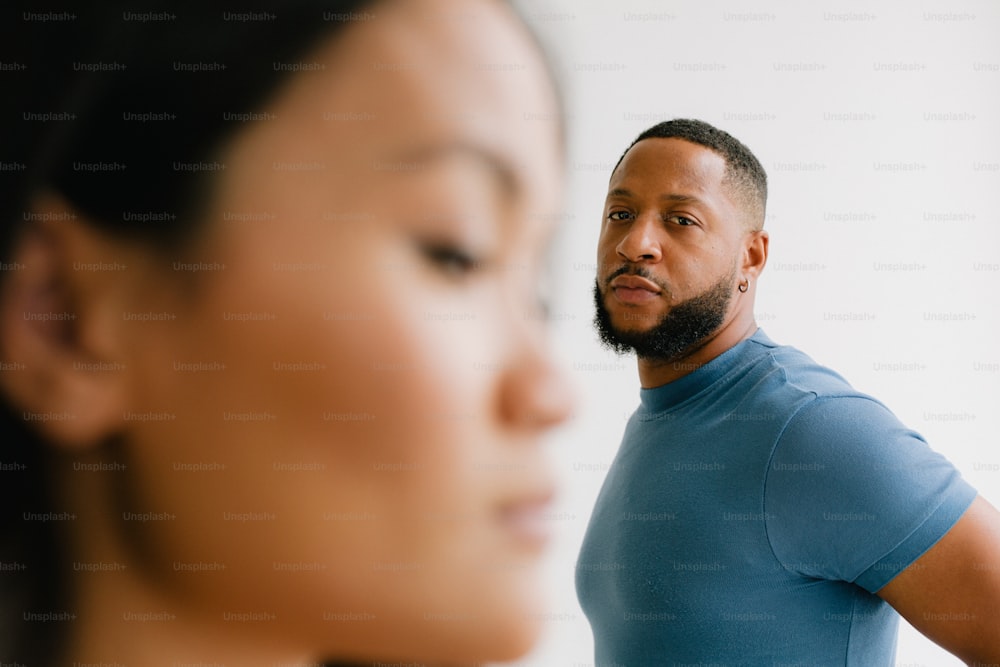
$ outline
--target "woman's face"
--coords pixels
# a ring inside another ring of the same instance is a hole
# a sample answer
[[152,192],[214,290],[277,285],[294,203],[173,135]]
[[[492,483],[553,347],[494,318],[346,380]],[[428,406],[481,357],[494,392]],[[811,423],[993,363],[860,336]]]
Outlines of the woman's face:
[[567,390],[547,355],[537,289],[560,195],[561,155],[557,104],[540,55],[522,27],[502,3],[417,0],[374,6],[369,15],[307,59],[259,120],[250,120],[222,153],[205,236],[170,263],[135,276],[133,313],[168,313],[167,319],[123,319],[121,358],[128,384],[120,429],[127,472],[113,477],[122,512],[152,513],[164,520],[116,522],[136,560],[134,571],[178,608],[241,633],[323,656],[440,660],[505,659],[527,650],[539,631],[537,561],[545,539],[547,506],[554,484],[539,447],[539,436],[568,415]]

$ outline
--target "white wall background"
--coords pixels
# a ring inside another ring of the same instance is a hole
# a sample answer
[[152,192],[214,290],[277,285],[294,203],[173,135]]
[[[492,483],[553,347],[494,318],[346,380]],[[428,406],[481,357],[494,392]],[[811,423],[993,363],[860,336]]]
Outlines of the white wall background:
[[[600,213],[611,167],[634,136],[657,121],[675,117],[700,117],[734,134],[755,152],[769,173],[771,256],[758,290],[757,320],[774,340],[797,346],[887,404],[905,423],[923,433],[995,505],[1000,507],[1000,348],[1000,66],[1000,4],[996,0],[795,2],[783,0],[622,1],[524,0],[518,3],[554,55],[566,95],[569,154],[566,217],[553,269],[556,275],[555,331],[560,353],[580,389],[577,418],[555,437],[550,449],[562,482],[561,500],[552,516],[557,536],[547,564],[550,599],[543,642],[519,666],[593,666],[591,633],[573,591],[574,564],[593,502],[639,394],[634,360],[617,358],[598,347],[592,330],[590,296]],[[962,664],[903,623],[896,664],[931,667]],[[553,118],[526,117],[526,121],[553,122]]]

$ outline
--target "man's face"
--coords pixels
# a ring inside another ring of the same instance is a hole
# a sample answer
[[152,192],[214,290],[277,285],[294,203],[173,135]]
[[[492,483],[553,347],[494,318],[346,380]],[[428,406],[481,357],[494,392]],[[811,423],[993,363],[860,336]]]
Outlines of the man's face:
[[713,150],[678,138],[642,140],[630,149],[610,179],[598,249],[598,270],[595,285],[596,326],[604,344],[620,353],[635,350],[640,357],[665,361],[681,359],[696,350],[731,317],[729,304],[739,282],[736,269],[746,231],[743,215],[724,180],[727,171],[724,159]]

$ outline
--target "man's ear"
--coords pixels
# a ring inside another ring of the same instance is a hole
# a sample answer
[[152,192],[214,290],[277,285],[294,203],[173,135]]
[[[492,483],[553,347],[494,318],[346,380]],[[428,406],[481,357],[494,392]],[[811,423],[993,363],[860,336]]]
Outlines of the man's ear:
[[0,389],[21,417],[54,444],[75,449],[95,445],[121,427],[128,372],[121,344],[123,301],[137,259],[136,250],[93,229],[60,198],[44,197],[33,202],[31,221],[14,244],[9,272],[0,286],[0,358],[10,371],[0,373]]
[[747,234],[745,242],[743,261],[741,268],[741,275],[754,279],[758,278],[766,265],[769,246],[769,236],[767,231],[763,230],[756,230]]

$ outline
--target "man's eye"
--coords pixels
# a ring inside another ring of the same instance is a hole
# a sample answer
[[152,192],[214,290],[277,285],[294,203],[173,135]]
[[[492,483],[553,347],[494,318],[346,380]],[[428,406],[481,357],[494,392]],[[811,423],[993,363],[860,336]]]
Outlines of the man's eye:
[[666,220],[673,222],[678,225],[683,226],[690,226],[698,224],[693,220],[684,216],[678,216],[669,216]]
[[452,277],[461,277],[471,273],[481,266],[481,262],[468,253],[456,246],[442,243],[421,243],[421,249],[425,257],[433,264],[443,272]]
[[626,221],[631,219],[631,214],[629,211],[619,210],[610,212],[607,216],[609,220],[620,221]]

